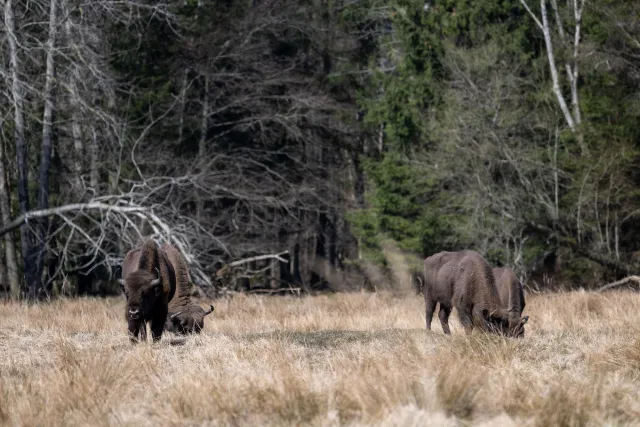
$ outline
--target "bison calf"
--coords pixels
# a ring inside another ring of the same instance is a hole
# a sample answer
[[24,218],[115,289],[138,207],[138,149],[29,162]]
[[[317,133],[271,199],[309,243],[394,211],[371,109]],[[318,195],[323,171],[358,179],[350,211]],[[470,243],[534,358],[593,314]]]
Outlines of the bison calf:
[[165,329],[170,332],[179,333],[184,335],[192,333],[199,333],[204,327],[204,317],[213,312],[214,308],[212,304],[206,311],[198,305],[192,303],[192,304],[185,306],[179,311],[173,313],[170,311],[165,324]]
[[520,317],[525,307],[524,290],[514,271],[510,268],[504,268],[494,268],[493,272],[502,307],[508,311],[509,325],[509,334],[519,338],[524,337],[524,326],[528,322],[529,316]]
[[173,298],[176,287],[175,273],[166,256],[160,253],[157,244],[149,238],[142,247],[128,252],[123,262],[120,286],[126,297],[126,317],[128,324],[128,329],[131,342],[146,341],[147,337],[146,326],[149,321],[153,341],[160,340],[168,311],[168,303]]
[[169,244],[164,244],[160,249],[167,257],[173,268],[176,274],[176,296],[170,301],[168,309],[168,316],[165,323],[165,329],[171,332],[183,334],[198,333],[204,328],[204,317],[213,312],[213,305],[206,311],[198,305],[193,303],[190,298],[190,277],[186,260],[178,250],[173,246]]
[[441,252],[426,258],[424,262],[425,282],[423,288],[426,310],[426,328],[431,330],[431,323],[435,307],[439,303],[439,318],[445,334],[450,334],[448,319],[451,311],[455,306],[466,333],[470,334],[474,326],[484,330],[495,332],[505,332],[508,328],[508,313],[501,306],[492,270],[484,258],[472,249],[458,252]]

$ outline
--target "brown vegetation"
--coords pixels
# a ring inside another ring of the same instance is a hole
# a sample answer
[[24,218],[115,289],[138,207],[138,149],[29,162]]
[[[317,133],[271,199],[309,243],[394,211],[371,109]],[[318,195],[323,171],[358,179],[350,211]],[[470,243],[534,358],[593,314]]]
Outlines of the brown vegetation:
[[476,332],[466,337],[458,321],[451,322],[452,336],[423,329],[423,301],[419,296],[396,297],[383,293],[360,293],[298,298],[239,295],[217,303],[216,313],[200,335],[182,337],[167,333],[159,343],[129,346],[121,319],[124,298],[65,300],[33,306],[10,302],[0,306],[0,425],[142,425],[393,425],[502,425],[633,425],[640,418],[640,388],[636,385],[640,369],[640,294],[629,292],[590,293],[574,292],[528,296],[527,306],[532,316],[525,339],[513,340]]

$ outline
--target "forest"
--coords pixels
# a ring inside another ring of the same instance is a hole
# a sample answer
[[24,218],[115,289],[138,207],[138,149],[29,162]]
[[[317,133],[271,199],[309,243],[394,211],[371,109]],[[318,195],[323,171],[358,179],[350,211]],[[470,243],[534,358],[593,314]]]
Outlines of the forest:
[[35,300],[64,295],[104,295],[118,292],[115,284],[124,255],[147,236],[174,244],[186,256],[197,291],[210,297],[244,291],[305,293],[380,288],[385,282],[419,284],[422,259],[441,250],[475,249],[492,264],[511,266],[530,289],[593,287],[634,274],[640,263],[640,3],[623,0],[293,0],[124,0],[3,0],[0,67],[0,238],[0,291],[9,298]]

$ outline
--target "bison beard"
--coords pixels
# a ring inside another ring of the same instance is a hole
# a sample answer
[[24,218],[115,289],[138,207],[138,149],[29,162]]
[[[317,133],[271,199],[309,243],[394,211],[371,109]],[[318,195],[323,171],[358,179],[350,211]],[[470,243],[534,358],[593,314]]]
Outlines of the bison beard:
[[153,240],[147,240],[142,247],[131,251],[127,254],[123,262],[122,273],[123,279],[120,280],[120,285],[125,294],[126,300],[126,316],[131,343],[147,340],[146,325],[149,321],[153,341],[158,341],[162,335],[168,311],[168,302],[172,299],[175,292],[176,281],[175,274],[165,255],[159,253],[157,245]]

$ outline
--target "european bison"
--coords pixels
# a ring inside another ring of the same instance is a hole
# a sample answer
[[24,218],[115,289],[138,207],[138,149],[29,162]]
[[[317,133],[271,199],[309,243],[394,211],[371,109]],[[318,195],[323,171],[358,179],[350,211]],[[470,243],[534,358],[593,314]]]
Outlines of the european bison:
[[511,268],[505,267],[503,268],[494,268],[493,272],[497,289],[501,302],[503,308],[508,310],[509,324],[509,328],[510,334],[516,337],[524,337],[524,326],[528,320],[528,316],[520,317],[525,307],[525,301],[523,288],[514,271]]
[[120,286],[126,296],[126,317],[128,324],[128,329],[131,342],[147,341],[146,325],[149,321],[153,341],[158,341],[161,337],[168,311],[168,305],[174,296],[176,288],[176,279],[174,270],[165,254],[158,250],[158,246],[153,240],[149,239],[141,247],[128,252],[123,262]]
[[182,255],[176,248],[169,244],[164,244],[161,248],[161,252],[165,253],[175,271],[177,280],[176,287],[177,291],[175,297],[169,302],[169,311],[165,325],[165,329],[171,332],[185,334],[194,333],[199,333],[204,327],[204,317],[213,312],[214,308],[212,304],[209,310],[205,310],[190,300],[190,277],[186,261]]
[[450,335],[448,319],[453,307],[457,310],[462,324],[467,334],[471,333],[474,326],[484,330],[503,333],[508,332],[508,316],[507,311],[501,307],[491,267],[481,255],[471,249],[458,252],[441,252],[426,258],[424,262],[425,280],[423,291],[426,307],[426,326],[430,331],[432,318],[437,303],[440,303],[439,317],[444,333]]

